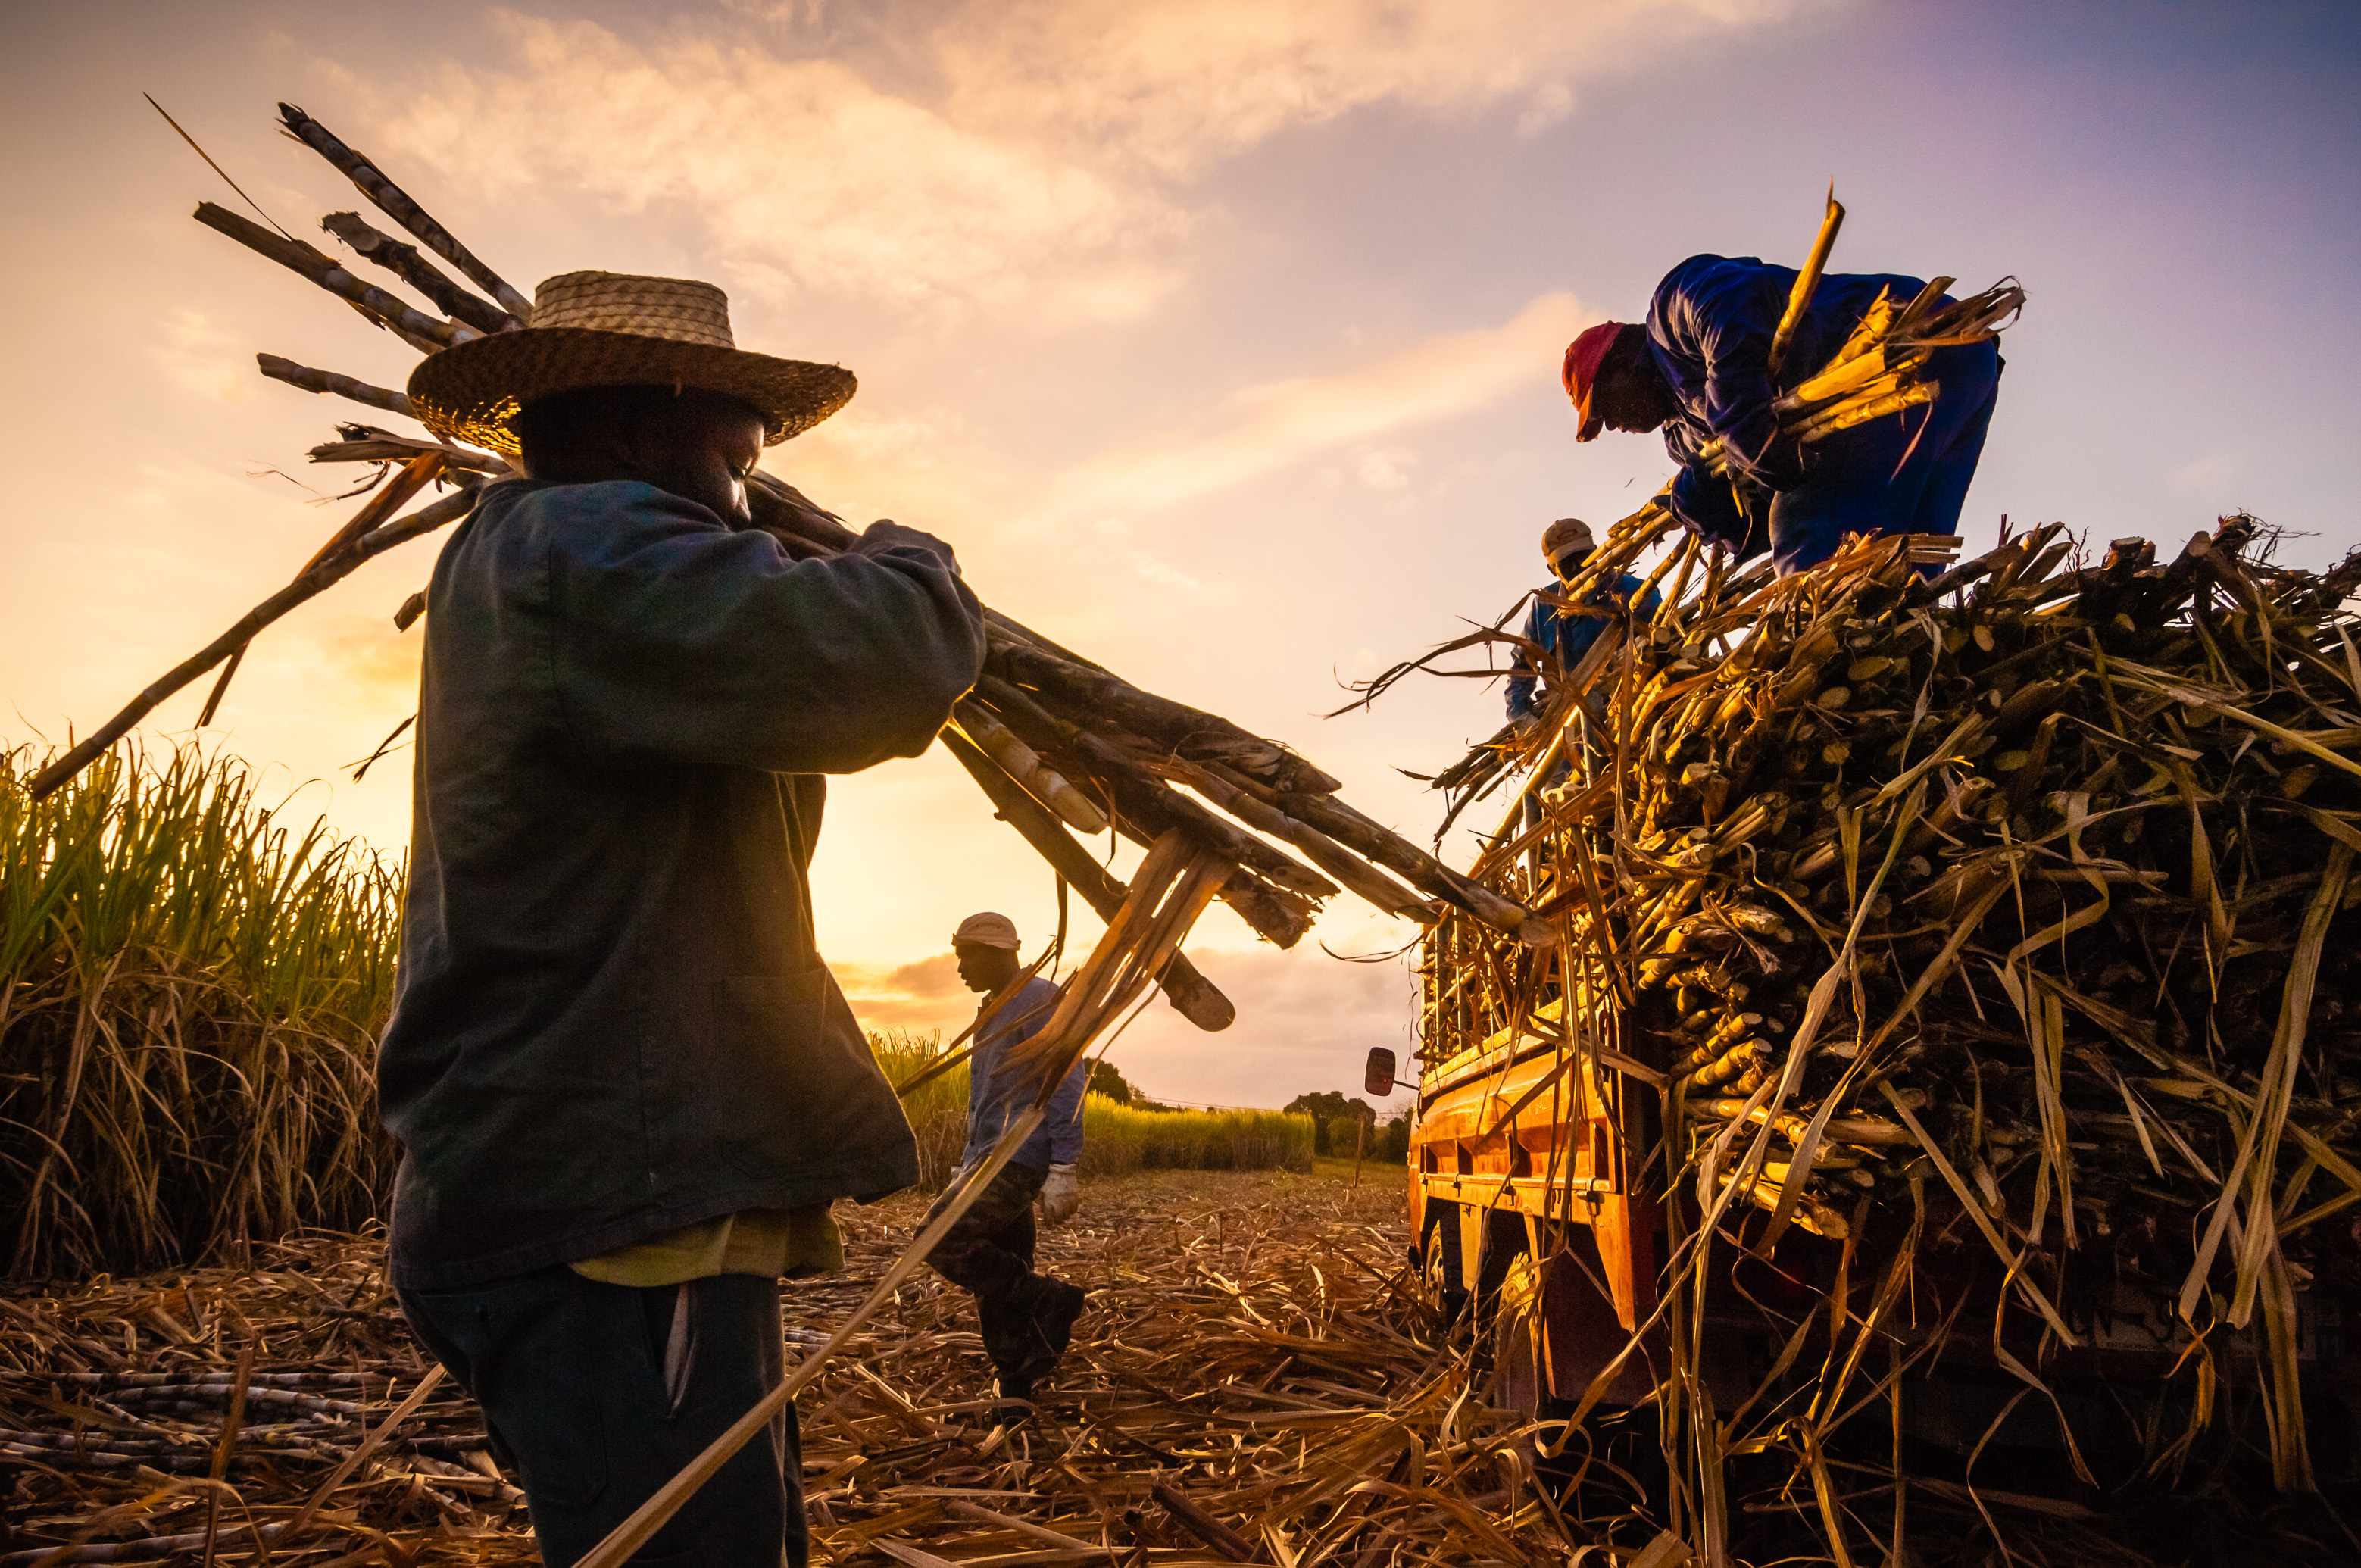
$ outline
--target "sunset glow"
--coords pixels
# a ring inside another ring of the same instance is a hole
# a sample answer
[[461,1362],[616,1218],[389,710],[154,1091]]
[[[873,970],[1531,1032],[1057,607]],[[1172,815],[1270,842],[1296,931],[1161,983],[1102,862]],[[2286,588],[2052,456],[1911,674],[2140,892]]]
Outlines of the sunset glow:
[[[1831,177],[1851,211],[1834,267],[2023,280],[2029,293],[1967,518],[1971,550],[2011,519],[2177,541],[2237,506],[2301,534],[2284,552],[2315,565],[2361,542],[2345,467],[2356,441],[2355,29],[2345,7],[1869,5],[1833,0],[890,0],[335,7],[248,4],[16,8],[5,20],[13,364],[5,406],[14,501],[0,522],[0,733],[13,745],[83,732],[283,582],[351,510],[352,469],[310,466],[303,451],[368,411],[259,378],[257,350],[399,387],[416,355],[322,293],[187,220],[195,202],[237,200],[139,98],[152,92],[273,219],[326,250],[320,215],[364,204],[331,168],[274,132],[274,103],[297,103],[368,154],[519,289],[577,267],[708,279],[727,289],[741,345],[851,367],[862,390],[843,414],[769,454],[765,466],[857,524],[884,515],[950,539],[985,600],[1145,685],[1290,742],[1345,781],[1347,798],[1422,842],[1441,814],[1418,782],[1499,723],[1496,685],[1429,680],[1334,721],[1346,681],[1497,617],[1541,578],[1540,530],[1568,514],[1605,530],[1672,472],[1657,440],[1624,435],[1577,448],[1557,366],[1567,339],[1601,318],[1636,319],[1661,274],[1696,251],[1798,260]],[[1004,910],[1033,946],[1057,924],[1052,877],[941,751],[835,783],[815,879],[823,947],[867,1023],[956,1032],[972,1010],[948,951],[962,915]],[[1209,1036],[1155,1004],[1112,1049],[1131,1080],[1169,1100],[1262,1106],[1356,1083],[1368,1046],[1407,1049],[1413,1012],[1403,962],[1337,963],[1402,948],[1417,933],[1345,895],[1298,948],[1279,953],[1217,908],[1190,948],[1240,1017]],[[347,776],[413,707],[419,641],[390,620],[430,569],[430,543],[392,552],[261,640],[205,739],[268,767],[273,791],[394,854],[409,834],[407,753]],[[203,687],[167,703],[145,734],[187,735]],[[1071,949],[1098,929],[1075,900]]]

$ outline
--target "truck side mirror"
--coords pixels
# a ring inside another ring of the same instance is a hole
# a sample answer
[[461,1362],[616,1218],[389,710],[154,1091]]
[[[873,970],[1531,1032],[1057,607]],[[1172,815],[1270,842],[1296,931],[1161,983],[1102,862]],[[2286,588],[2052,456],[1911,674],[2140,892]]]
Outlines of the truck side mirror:
[[1397,1063],[1396,1052],[1388,1047],[1372,1047],[1368,1053],[1365,1073],[1365,1091],[1372,1097],[1386,1098],[1394,1092]]

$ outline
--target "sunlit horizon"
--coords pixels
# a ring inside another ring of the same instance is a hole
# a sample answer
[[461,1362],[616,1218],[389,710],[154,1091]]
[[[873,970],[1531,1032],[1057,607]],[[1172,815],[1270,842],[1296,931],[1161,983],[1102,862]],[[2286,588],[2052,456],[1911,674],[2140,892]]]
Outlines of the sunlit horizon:
[[[12,225],[0,244],[19,316],[5,416],[16,505],[0,525],[0,744],[51,743],[90,729],[282,584],[358,501],[324,502],[358,476],[303,460],[338,421],[402,422],[261,378],[257,351],[398,387],[415,356],[313,287],[188,220],[197,201],[238,201],[140,98],[151,92],[276,222],[334,254],[321,214],[369,207],[333,169],[273,129],[283,97],[364,150],[518,289],[579,266],[703,278],[727,289],[741,345],[852,367],[862,390],[839,417],[769,454],[764,466],[856,523],[884,515],[950,538],[984,600],[1145,685],[1291,744],[1344,781],[1346,799],[1423,842],[1441,807],[1418,781],[1498,726],[1498,686],[1431,679],[1334,721],[1343,685],[1499,614],[1541,578],[1540,528],[1568,514],[1604,529],[1671,471],[1653,437],[1575,444],[1556,356],[1584,324],[1640,316],[1657,277],[1697,250],[1797,260],[1830,178],[1852,212],[1832,266],[2027,286],[1966,530],[1973,551],[2009,519],[2178,541],[2236,508],[2291,531],[2284,553],[2317,565],[2361,542],[2340,469],[2356,439],[2356,324],[2335,309],[2359,263],[2350,14],[2328,5],[2113,7],[1714,0],[1255,5],[1244,0],[894,0],[865,6],[729,0],[653,12],[613,1],[316,9],[258,0],[214,7],[24,8],[7,20]],[[1052,876],[941,751],[834,782],[813,885],[824,948],[867,1025],[957,1033],[973,1010],[947,955],[960,916],[999,908],[1035,947],[1057,924]],[[1300,947],[1281,954],[1217,908],[1190,947],[1240,1018],[1210,1036],[1152,1003],[1111,1053],[1133,1083],[1170,1102],[1268,1105],[1356,1083],[1367,1047],[1408,1047],[1416,1009],[1406,961],[1335,962],[1401,949],[1417,931],[1342,895]],[[202,742],[242,756],[291,807],[398,856],[409,828],[408,750],[349,775],[412,708],[419,639],[392,626],[436,545],[395,550],[261,637]],[[138,732],[152,745],[187,737],[210,680],[173,697]],[[1068,943],[1079,955],[1100,927],[1075,900]],[[1454,833],[1448,858],[1466,863],[1482,809]]]

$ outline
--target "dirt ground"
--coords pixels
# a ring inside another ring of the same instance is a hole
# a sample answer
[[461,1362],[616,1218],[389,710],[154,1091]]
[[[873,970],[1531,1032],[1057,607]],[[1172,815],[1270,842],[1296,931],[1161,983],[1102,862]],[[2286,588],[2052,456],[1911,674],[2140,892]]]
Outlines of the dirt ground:
[[[1027,1421],[1004,1421],[966,1296],[923,1270],[902,1287],[800,1401],[807,1496],[821,1561],[1227,1562],[1207,1540],[1288,1561],[1319,1521],[1409,1544],[1543,1522],[1492,1483],[1500,1465],[1468,1413],[1422,1480],[1403,1466],[1422,1418],[1399,1409],[1401,1388],[1438,1380],[1445,1357],[1420,1338],[1404,1295],[1401,1171],[1323,1159],[1312,1175],[1156,1172],[1090,1184],[1075,1221],[1043,1234],[1041,1266],[1093,1291],[1073,1350]],[[380,1247],[372,1238],[322,1236],[259,1249],[252,1265],[0,1297],[0,1450],[9,1524],[0,1564],[164,1558],[254,1558],[258,1536],[274,1557],[346,1563],[532,1561],[522,1499],[492,1453],[474,1405],[445,1381],[393,1431],[387,1419],[429,1372],[382,1285]],[[928,1201],[912,1193],[843,1215],[850,1266],[842,1275],[782,1287],[791,1352],[826,1338],[902,1250]],[[238,1354],[255,1347],[250,1395],[221,1486],[211,1481]],[[1354,1484],[1394,1466],[1420,1519],[1393,1526]],[[1504,1537],[1488,1555],[1524,1560]],[[1180,1512],[1155,1499],[1159,1485],[1180,1498]]]
[[[1488,1406],[1460,1340],[1442,1343],[1408,1294],[1400,1168],[1367,1167],[1356,1189],[1349,1161],[1321,1161],[1312,1174],[1150,1173],[1089,1184],[1076,1221],[1043,1234],[1042,1266],[1093,1293],[1069,1358],[1025,1420],[994,1404],[970,1298],[922,1269],[894,1294],[799,1399],[803,1470],[818,1563],[1181,1568],[1250,1560],[1282,1568],[1392,1568],[1411,1563],[1535,1563],[1595,1568],[1641,1560],[1658,1531],[1602,1427],[1571,1435],[1565,1457],[1537,1472],[1530,1429]],[[376,1238],[320,1235],[259,1248],[248,1266],[0,1293],[0,1568],[69,1563],[205,1560],[340,1568],[537,1562],[522,1497],[465,1393],[434,1376],[385,1288]],[[2037,1498],[1985,1497],[1991,1513],[1914,1482],[1909,1559],[1916,1563],[2230,1563],[2261,1559],[2205,1550],[2153,1552],[2157,1529]],[[791,1359],[826,1339],[902,1253],[928,1202],[916,1193],[844,1214],[850,1266],[840,1276],[783,1287]],[[1810,1530],[1809,1497],[1773,1484],[1731,1501],[1749,1562],[1787,1561]],[[2342,1560],[2310,1530],[2280,1535],[2249,1522],[2229,1534],[2290,1565]],[[250,1346],[249,1392],[216,1483],[236,1365]],[[1864,1525],[1852,1544],[1879,1562],[1883,1546]],[[1862,1497],[1885,1510],[1889,1490],[1864,1475]]]

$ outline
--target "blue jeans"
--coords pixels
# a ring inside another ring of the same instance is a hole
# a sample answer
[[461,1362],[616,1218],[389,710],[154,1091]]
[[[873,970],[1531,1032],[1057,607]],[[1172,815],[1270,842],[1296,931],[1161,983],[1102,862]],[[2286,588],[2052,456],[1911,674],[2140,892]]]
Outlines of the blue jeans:
[[[774,1279],[730,1274],[653,1289],[601,1284],[558,1266],[468,1287],[398,1292],[405,1315],[420,1339],[483,1408],[490,1433],[518,1464],[546,1568],[566,1568],[588,1551],[784,1378],[778,1287]],[[728,1568],[807,1568],[808,1551],[795,1412],[791,1405],[706,1484],[630,1562]]]
[[1770,510],[1769,535],[1777,572],[1784,576],[1818,564],[1833,554],[1846,534],[1955,533],[1994,407],[2001,364],[1995,341],[1934,350],[1926,373],[1940,386],[1934,402],[1860,425],[1806,448],[1806,477],[1801,486],[1778,493]]

